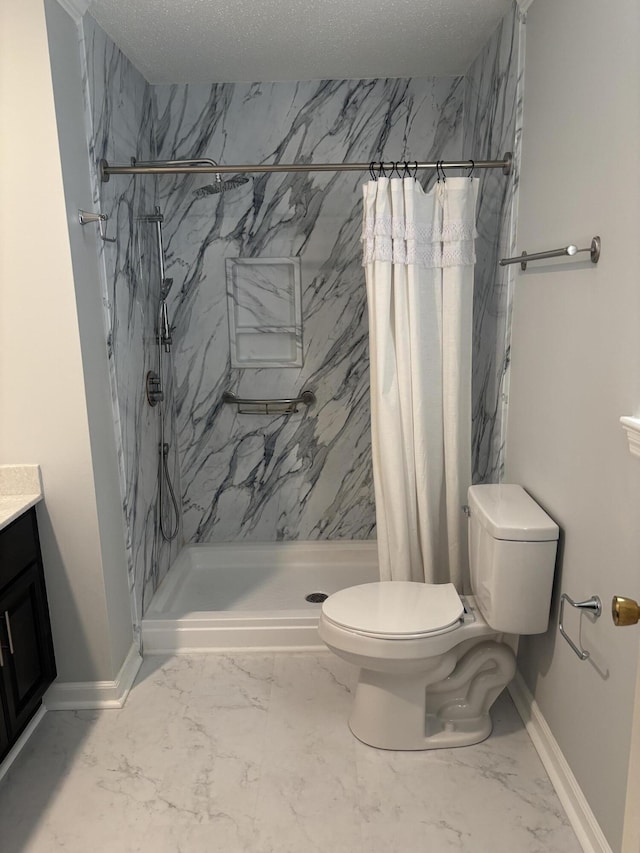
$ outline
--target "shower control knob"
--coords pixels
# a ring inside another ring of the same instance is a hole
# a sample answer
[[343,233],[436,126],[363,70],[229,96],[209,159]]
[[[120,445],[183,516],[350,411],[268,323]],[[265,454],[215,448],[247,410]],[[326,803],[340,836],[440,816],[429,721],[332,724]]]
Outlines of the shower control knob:
[[616,626],[624,626],[637,624],[640,620],[640,605],[634,600],[629,598],[618,596],[614,596],[612,602],[612,618]]
[[161,384],[161,380],[158,374],[153,371],[149,371],[146,376],[146,394],[149,405],[153,407],[158,403],[163,401],[164,397]]

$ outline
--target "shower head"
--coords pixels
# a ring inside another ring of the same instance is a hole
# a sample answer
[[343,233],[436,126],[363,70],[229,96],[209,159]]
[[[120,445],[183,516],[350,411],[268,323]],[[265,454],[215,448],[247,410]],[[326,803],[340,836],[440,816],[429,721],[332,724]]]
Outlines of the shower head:
[[[205,167],[208,172],[219,166],[216,160],[205,158],[178,160],[139,161],[132,157],[131,161],[131,167],[152,167],[156,169],[166,169],[170,171],[182,166],[197,167]],[[248,182],[249,178],[237,175],[224,179],[219,172],[215,172],[215,182],[200,188],[193,192],[197,199],[209,195],[223,193],[239,187]],[[158,221],[147,217],[139,217],[148,221]]]
[[226,180],[223,183],[224,188],[223,191],[235,189],[244,184],[249,182],[249,178],[240,175],[236,175]]
[[202,198],[209,195],[223,193],[237,188],[249,182],[249,178],[238,175],[232,177],[224,180],[219,175],[214,184],[210,184],[195,190],[194,195],[198,198]]

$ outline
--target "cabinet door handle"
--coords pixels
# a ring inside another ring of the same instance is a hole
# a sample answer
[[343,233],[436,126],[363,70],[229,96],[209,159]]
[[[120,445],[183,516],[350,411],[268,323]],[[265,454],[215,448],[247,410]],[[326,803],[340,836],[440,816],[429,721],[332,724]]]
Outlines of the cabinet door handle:
[[9,613],[8,611],[5,611],[5,619],[7,630],[9,645],[9,650],[11,655],[14,655],[14,651]]

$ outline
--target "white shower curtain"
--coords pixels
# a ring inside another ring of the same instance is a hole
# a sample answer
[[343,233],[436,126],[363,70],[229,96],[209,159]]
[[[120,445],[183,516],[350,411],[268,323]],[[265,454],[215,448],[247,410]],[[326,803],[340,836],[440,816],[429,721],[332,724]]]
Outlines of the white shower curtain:
[[465,583],[467,560],[466,518],[462,510],[471,478],[471,357],[475,216],[478,179],[448,178],[426,194],[414,179],[380,179],[364,184],[363,243],[369,318],[372,440],[380,576],[384,580],[411,580],[435,583],[452,581],[461,592]]

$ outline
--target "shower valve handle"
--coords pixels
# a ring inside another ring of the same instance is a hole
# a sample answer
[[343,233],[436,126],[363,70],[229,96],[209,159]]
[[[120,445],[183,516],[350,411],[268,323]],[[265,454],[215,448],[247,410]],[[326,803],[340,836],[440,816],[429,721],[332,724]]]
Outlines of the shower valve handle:
[[161,380],[158,374],[153,371],[148,371],[146,378],[146,394],[149,405],[153,407],[164,400],[164,396],[162,389]]

